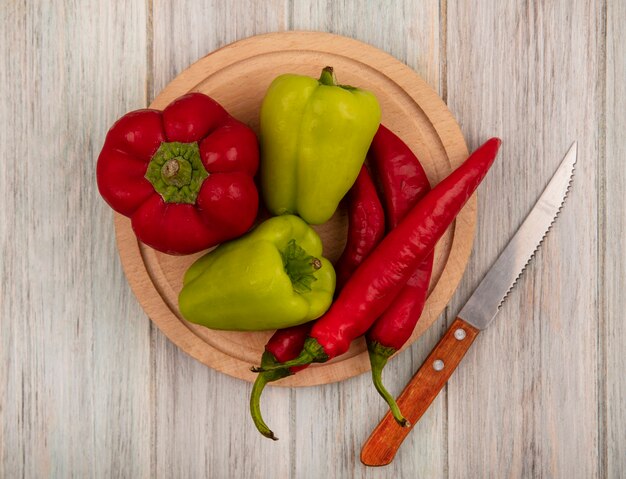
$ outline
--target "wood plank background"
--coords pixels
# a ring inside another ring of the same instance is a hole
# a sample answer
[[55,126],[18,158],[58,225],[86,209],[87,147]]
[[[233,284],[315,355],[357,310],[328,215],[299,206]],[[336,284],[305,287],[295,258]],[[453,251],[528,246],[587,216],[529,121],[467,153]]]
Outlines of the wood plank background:
[[[626,211],[623,206],[626,183],[624,130],[626,126],[626,46],[620,35],[626,28],[626,6],[619,0],[490,1],[486,0],[365,1],[138,1],[102,2],[95,0],[46,2],[8,1],[0,4],[0,416],[0,477],[289,477],[293,478],[386,477],[542,477],[557,478],[626,477],[626,326],[621,313],[626,309]],[[361,445],[385,410],[367,375],[319,388],[268,389],[262,404],[267,419],[282,440],[274,443],[258,436],[246,414],[250,385],[213,371],[184,355],[150,324],[127,286],[115,248],[111,212],[99,197],[94,179],[96,157],[110,123],[127,111],[146,106],[166,83],[198,58],[223,45],[254,34],[294,29],[329,31],[362,40],[391,53],[421,74],[442,96],[459,121],[471,149],[493,134],[505,140],[500,158],[479,191],[479,218],[475,247],[467,272],[449,308],[428,334],[387,367],[385,378],[393,393],[399,393],[522,220],[573,140],[579,141],[579,161],[571,195],[561,217],[491,328],[481,335],[452,380],[408,438],[393,464],[383,469],[367,469],[357,460]]]

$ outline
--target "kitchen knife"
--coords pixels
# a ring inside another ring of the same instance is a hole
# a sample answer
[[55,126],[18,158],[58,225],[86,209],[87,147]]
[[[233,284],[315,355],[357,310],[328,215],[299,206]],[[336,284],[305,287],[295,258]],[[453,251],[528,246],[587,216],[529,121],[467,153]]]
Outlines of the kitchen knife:
[[577,144],[574,142],[547,186],[517,232],[500,255],[444,335],[398,398],[397,403],[404,415],[412,424],[408,427],[400,427],[389,411],[364,444],[361,454],[361,461],[367,466],[380,466],[389,464],[393,459],[399,447],[414,425],[421,417],[444,386],[480,332],[489,326],[497,314],[501,305],[541,243],[557,216],[565,200],[573,176],[577,153]]

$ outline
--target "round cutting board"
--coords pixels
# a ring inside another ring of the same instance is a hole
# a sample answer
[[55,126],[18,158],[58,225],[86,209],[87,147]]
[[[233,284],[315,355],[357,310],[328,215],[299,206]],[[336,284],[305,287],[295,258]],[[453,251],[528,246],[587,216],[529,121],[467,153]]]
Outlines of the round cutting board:
[[[373,47],[346,37],[316,32],[286,32],[256,36],[233,43],[204,57],[179,75],[159,94],[150,107],[160,109],[179,96],[190,91],[201,91],[222,104],[233,116],[248,124],[258,133],[259,109],[264,94],[271,81],[280,74],[289,72],[318,77],[323,67],[333,65],[339,83],[354,85],[374,92],[381,105],[383,123],[405,141],[421,161],[432,184],[436,184],[468,156],[467,148],[458,125],[442,100],[415,72],[393,57]],[[248,368],[258,363],[265,343],[273,332],[237,332],[210,330],[185,321],[178,312],[177,299],[185,270],[201,255],[173,256],[160,253],[137,241],[127,218],[116,214],[115,221],[118,248],[128,281],[146,313],[168,338],[184,351],[208,366],[238,378],[253,381],[256,375]],[[417,339],[436,319],[449,301],[461,278],[471,251],[476,217],[476,199],[474,195],[437,245],[430,294],[423,313],[407,346]],[[369,370],[369,362],[363,339],[354,342],[349,352],[327,363],[313,365],[300,373],[275,383],[281,386],[307,386],[339,381]],[[338,258],[345,243],[347,224],[345,210],[342,206],[330,221],[316,228],[324,242],[324,253],[331,261]]]

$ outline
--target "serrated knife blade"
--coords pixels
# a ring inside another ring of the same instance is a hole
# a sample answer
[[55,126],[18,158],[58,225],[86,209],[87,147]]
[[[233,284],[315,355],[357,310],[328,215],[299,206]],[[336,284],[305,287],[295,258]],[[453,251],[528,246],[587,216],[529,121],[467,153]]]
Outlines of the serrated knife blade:
[[480,330],[485,329],[494,319],[500,307],[542,242],[559,213],[565,201],[573,175],[577,156],[577,143],[574,142],[567,153],[533,208],[460,312],[458,316]]
[[399,447],[414,425],[421,417],[446,383],[480,332],[490,324],[498,313],[500,307],[530,261],[554,222],[564,203],[573,177],[577,154],[577,143],[574,142],[533,208],[446,332],[398,398],[397,404],[409,423],[409,427],[400,427],[389,411],[384,417],[364,444],[361,453],[361,461],[367,466],[380,466],[388,464],[392,461]]

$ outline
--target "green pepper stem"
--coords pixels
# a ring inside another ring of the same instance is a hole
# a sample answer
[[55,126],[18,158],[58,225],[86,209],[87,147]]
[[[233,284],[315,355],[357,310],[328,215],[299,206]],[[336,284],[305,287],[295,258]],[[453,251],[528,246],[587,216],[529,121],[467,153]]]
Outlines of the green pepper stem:
[[328,86],[340,87],[341,88],[348,91],[354,91],[358,89],[354,87],[349,85],[342,85],[338,84],[334,71],[333,67],[328,66],[323,69],[318,81],[323,85]]
[[320,260],[310,255],[293,240],[290,240],[285,249],[281,252],[284,268],[292,283],[294,290],[300,294],[312,291],[311,284],[318,279],[313,274],[321,268],[322,264]]
[[201,160],[198,143],[163,142],[150,160],[146,170],[145,177],[153,186],[155,191],[159,193],[166,203],[182,203],[195,204],[197,196],[204,181],[209,175]]
[[333,67],[327,65],[322,71],[319,81],[321,84],[329,86],[338,86],[337,82]]
[[[273,440],[279,440],[263,420],[260,408],[260,399],[263,391],[267,383],[281,379],[292,374],[287,367],[266,372],[264,372],[258,375],[255,381],[251,392],[250,401],[250,413],[257,430],[264,436]],[[271,353],[264,351],[262,358],[261,365],[277,364],[277,362]]]
[[396,351],[396,348],[386,347],[375,341],[368,341],[367,344],[369,357],[370,361],[373,384],[378,392],[387,403],[394,418],[399,425],[403,427],[409,427],[411,424],[402,414],[393,396],[387,391],[382,382],[382,371],[388,360]]
[[304,366],[316,362],[326,362],[329,358],[322,347],[316,339],[308,337],[305,341],[303,349],[300,353],[299,356],[292,360],[281,363],[263,365],[263,362],[259,368],[255,367],[251,368],[252,371],[262,373],[268,371],[273,371],[282,368],[289,368],[297,366]]

